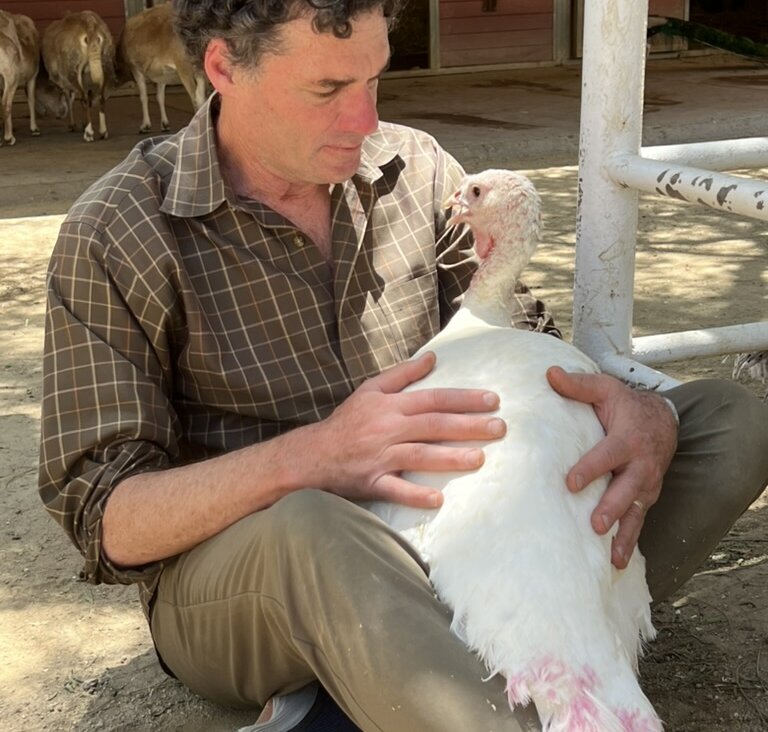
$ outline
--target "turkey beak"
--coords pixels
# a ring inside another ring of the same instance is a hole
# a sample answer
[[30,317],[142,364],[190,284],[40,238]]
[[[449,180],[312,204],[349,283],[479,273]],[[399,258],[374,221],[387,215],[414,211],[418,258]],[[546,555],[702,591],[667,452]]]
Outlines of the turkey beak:
[[443,206],[452,208],[452,214],[447,222],[447,226],[453,226],[467,221],[467,216],[469,209],[468,203],[462,195],[461,190],[457,190],[455,194],[446,200]]

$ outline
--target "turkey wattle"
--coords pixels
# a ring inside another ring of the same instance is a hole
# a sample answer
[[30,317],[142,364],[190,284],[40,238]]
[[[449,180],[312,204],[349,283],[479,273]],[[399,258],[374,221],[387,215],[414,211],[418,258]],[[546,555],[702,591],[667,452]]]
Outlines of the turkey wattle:
[[637,660],[644,641],[654,638],[644,560],[636,548],[626,570],[619,571],[610,564],[612,534],[600,536],[591,528],[590,515],[607,486],[606,476],[574,495],[565,488],[565,475],[578,459],[605,434],[591,406],[560,397],[549,385],[544,373],[555,364],[568,371],[597,372],[596,364],[570,344],[548,335],[509,327],[514,284],[537,246],[540,218],[539,196],[528,178],[505,170],[489,170],[465,177],[455,197],[451,224],[466,223],[471,227],[480,264],[461,306],[446,327],[419,351],[434,350],[438,363],[430,375],[410,388],[452,387],[493,389],[500,395],[499,415],[508,423],[504,438],[484,445],[486,460],[480,470],[463,473],[407,473],[405,478],[442,489],[445,501],[439,510],[421,510],[378,501],[366,506],[403,534],[430,564],[430,578],[439,597],[454,611],[453,631],[483,659],[491,673],[505,676],[510,706],[535,704],[545,732],[659,732],[663,726],[637,682]]

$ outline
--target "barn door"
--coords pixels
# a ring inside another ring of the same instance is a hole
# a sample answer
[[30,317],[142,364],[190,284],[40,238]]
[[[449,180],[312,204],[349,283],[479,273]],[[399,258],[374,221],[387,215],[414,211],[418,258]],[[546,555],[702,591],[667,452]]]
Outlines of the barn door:
[[390,41],[392,52],[390,71],[422,70],[431,68],[430,39],[431,15],[435,12],[431,5],[437,5],[438,0],[413,0],[405,4],[398,21],[390,36]]
[[137,14],[146,9],[167,1],[168,0],[124,0],[125,10],[125,16],[130,17]]

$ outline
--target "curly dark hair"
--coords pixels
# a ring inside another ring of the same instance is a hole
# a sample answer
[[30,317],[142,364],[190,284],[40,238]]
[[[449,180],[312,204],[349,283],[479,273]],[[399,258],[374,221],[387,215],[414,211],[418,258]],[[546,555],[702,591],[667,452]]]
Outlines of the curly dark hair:
[[175,11],[175,29],[193,62],[201,69],[207,44],[214,38],[223,38],[226,42],[232,64],[254,68],[264,52],[279,52],[280,42],[279,25],[301,17],[311,17],[316,33],[330,32],[340,39],[351,35],[351,20],[357,15],[380,7],[391,28],[404,0],[173,0]]

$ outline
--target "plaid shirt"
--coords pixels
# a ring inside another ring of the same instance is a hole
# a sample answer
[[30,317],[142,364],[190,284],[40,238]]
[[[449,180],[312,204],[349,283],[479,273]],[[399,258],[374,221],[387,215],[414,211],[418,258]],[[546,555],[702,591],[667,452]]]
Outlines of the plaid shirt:
[[[221,176],[215,145],[216,98],[198,111],[189,126],[172,137],[142,141],[123,162],[84,193],[64,221],[49,265],[39,483],[42,501],[85,557],[84,579],[94,582],[138,583],[146,611],[163,562],[128,570],[113,566],[100,550],[101,524],[106,500],[119,481],[138,472],[161,469],[242,447],[328,416],[363,380],[407,358],[440,329],[453,311],[474,270],[468,237],[457,231],[435,245],[446,227],[443,203],[455,189],[464,171],[425,133],[385,123],[366,140],[359,170],[351,180],[331,187],[333,271],[308,238],[284,217],[257,201],[239,199]],[[520,327],[553,328],[540,303],[524,290],[515,319]],[[456,237],[459,245],[438,263],[437,257]]]

